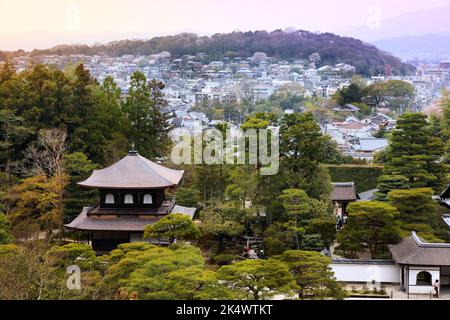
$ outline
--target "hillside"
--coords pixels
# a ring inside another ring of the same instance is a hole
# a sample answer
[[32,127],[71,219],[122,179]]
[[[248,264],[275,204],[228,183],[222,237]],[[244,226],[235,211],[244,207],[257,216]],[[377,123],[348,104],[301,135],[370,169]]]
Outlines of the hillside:
[[59,46],[46,50],[35,50],[28,54],[34,56],[44,54],[55,54],[59,55],[74,54],[102,54],[117,56],[129,54],[148,55],[166,51],[170,52],[174,58],[187,54],[194,55],[200,52],[208,53],[208,59],[213,60],[225,57],[250,57],[256,52],[263,52],[272,57],[289,60],[306,59],[313,53],[318,52],[321,57],[320,66],[332,64],[343,63],[354,65],[358,73],[366,75],[374,75],[383,74],[386,66],[389,65],[392,69],[393,74],[407,74],[414,71],[414,67],[403,63],[399,59],[379,50],[374,46],[352,38],[342,37],[329,33],[314,33],[306,31],[285,32],[280,30],[276,30],[270,33],[266,31],[246,32],[236,32],[224,34],[216,34],[210,37],[206,36],[200,37],[194,34],[186,33],[172,36],[156,37],[149,40],[126,40],[91,46],[83,45],[67,45]]

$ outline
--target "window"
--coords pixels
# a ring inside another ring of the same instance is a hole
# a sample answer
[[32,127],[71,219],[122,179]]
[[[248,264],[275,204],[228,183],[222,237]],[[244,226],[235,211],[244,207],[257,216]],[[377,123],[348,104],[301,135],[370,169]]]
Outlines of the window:
[[153,204],[152,195],[150,194],[145,194],[143,198],[143,204]]
[[430,273],[426,271],[422,271],[417,274],[416,285],[427,286],[432,285],[432,277]]
[[133,204],[134,202],[133,195],[131,194],[126,194],[124,200],[124,204]]
[[105,204],[114,204],[115,202],[114,195],[112,194],[107,194],[105,198]]

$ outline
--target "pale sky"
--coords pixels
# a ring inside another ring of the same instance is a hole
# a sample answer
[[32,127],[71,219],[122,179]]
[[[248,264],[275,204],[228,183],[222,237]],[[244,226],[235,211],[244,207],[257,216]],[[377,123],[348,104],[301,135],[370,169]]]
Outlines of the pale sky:
[[86,34],[119,33],[125,34],[138,33],[153,35],[158,34],[170,34],[182,31],[190,31],[211,34],[217,32],[230,32],[234,30],[269,30],[291,27],[313,31],[326,31],[335,32],[350,26],[366,26],[374,17],[379,20],[386,20],[408,12],[418,11],[446,5],[450,5],[450,0],[308,0],[138,0],[0,0],[0,35],[8,35],[33,32]]

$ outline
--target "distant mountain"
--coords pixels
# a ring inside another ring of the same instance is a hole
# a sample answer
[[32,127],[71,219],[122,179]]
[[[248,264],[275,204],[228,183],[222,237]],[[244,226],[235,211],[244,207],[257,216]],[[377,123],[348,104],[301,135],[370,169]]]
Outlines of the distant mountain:
[[431,57],[443,57],[447,56],[450,57],[450,35],[442,34],[429,34],[431,35],[415,36],[406,36],[382,40],[374,42],[375,45],[381,49],[389,52],[397,56],[406,58]]
[[0,34],[0,50],[9,51],[13,51],[19,49],[27,50],[29,51],[35,49],[45,49],[62,44],[68,44],[72,45],[81,43],[89,45],[93,45],[97,43],[105,43],[113,41],[131,39],[147,40],[158,36],[162,36],[170,34],[176,34],[188,32],[206,35],[205,33],[190,29],[184,29],[176,31],[163,33],[155,32],[114,32],[92,33],[62,31],[58,32],[38,31],[29,32]]
[[167,51],[171,53],[173,57],[179,57],[183,55],[194,55],[200,52],[205,52],[210,60],[221,59],[225,57],[240,57],[245,58],[251,56],[256,52],[264,52],[269,56],[285,60],[308,59],[310,55],[317,52],[321,55],[320,65],[333,65],[339,63],[346,63],[355,66],[357,72],[366,75],[374,75],[383,74],[388,68],[394,74],[408,74],[416,70],[413,66],[403,63],[397,58],[378,49],[374,46],[353,38],[342,37],[329,33],[314,33],[306,31],[285,32],[280,30],[276,30],[270,33],[266,31],[246,32],[236,32],[224,34],[216,34],[210,37],[187,33],[170,36],[156,37],[149,40],[125,40],[113,42],[107,44],[90,46],[84,45],[64,45],[45,50],[35,50],[29,53],[32,56],[47,54],[63,55],[74,54],[104,54],[112,56],[119,56],[128,54],[141,55],[148,55]]
[[432,34],[450,34],[450,5],[433,8],[432,9],[406,13],[397,17],[388,19],[382,19],[382,15],[378,27],[375,22],[371,27],[367,26],[355,27],[351,27],[339,30],[338,34],[346,35],[358,38],[371,43],[381,40],[401,37],[406,36],[414,36]]

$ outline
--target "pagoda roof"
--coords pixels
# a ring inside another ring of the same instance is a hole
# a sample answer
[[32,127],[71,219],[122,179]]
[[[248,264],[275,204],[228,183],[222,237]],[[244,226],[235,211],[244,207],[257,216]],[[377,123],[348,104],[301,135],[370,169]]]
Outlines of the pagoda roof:
[[173,187],[177,185],[183,176],[184,171],[170,169],[157,164],[141,156],[135,151],[130,151],[127,156],[111,166],[100,170],[95,170],[89,178],[77,184],[83,187],[88,188],[121,189],[156,189]]
[[[70,223],[65,225],[66,228],[74,230],[85,231],[118,231],[139,232],[143,232],[148,225],[153,224],[157,222],[166,215],[119,215],[115,214],[105,215],[89,215],[91,208],[85,207],[79,215]],[[190,208],[176,205],[170,213],[177,214],[183,214],[188,216],[192,219],[197,208]]]
[[143,232],[146,226],[155,223],[160,220],[162,216],[114,216],[115,215],[107,216],[88,216],[89,208],[84,208],[79,216],[69,224],[65,225],[66,228],[75,230],[90,231],[118,231],[139,232]]

